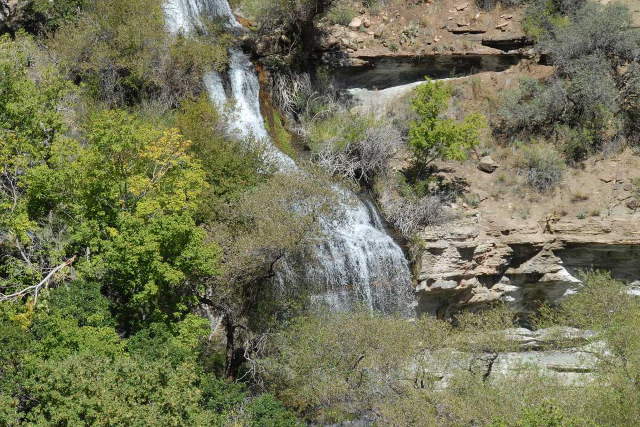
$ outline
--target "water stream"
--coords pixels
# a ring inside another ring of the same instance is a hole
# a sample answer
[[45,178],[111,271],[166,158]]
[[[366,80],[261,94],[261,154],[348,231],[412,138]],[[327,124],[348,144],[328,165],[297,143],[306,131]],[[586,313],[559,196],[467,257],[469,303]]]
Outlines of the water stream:
[[[411,314],[414,300],[408,263],[401,249],[385,231],[383,223],[374,207],[343,189],[334,189],[348,196],[352,202],[341,205],[342,217],[340,221],[323,221],[325,236],[320,242],[307,248],[302,255],[284,260],[278,271],[276,282],[282,287],[306,287],[314,295],[313,300],[337,311],[349,310],[359,303],[379,311]],[[259,97],[259,84],[254,67],[246,54],[238,49],[232,48],[229,53],[229,68],[226,73],[210,72],[203,76],[211,101],[221,108],[233,100],[234,118],[228,126],[240,134],[265,141],[269,149],[269,156],[282,172],[298,169],[294,161],[271,144],[260,112]],[[203,18],[214,18],[223,19],[230,30],[239,30],[240,26],[233,15],[226,0],[167,0],[165,7],[168,29],[173,33],[183,32],[187,33],[201,26]]]

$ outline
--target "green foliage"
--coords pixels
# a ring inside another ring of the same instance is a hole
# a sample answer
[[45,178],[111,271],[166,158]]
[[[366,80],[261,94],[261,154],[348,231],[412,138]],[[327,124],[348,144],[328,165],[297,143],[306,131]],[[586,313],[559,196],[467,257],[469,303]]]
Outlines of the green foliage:
[[327,114],[323,117],[311,122],[310,128],[308,131],[307,143],[312,151],[320,151],[327,145],[331,145],[334,150],[342,150],[348,145],[356,143],[363,138],[366,130],[375,124],[373,117],[360,115],[353,113],[340,111],[333,114]]
[[25,0],[18,2],[7,2],[2,6],[4,19],[0,27],[0,32],[9,31],[12,35],[22,30],[37,34],[45,34],[54,31],[62,25],[74,20],[79,13],[83,6],[87,4],[88,0],[60,0],[56,1],[42,0]]
[[569,22],[568,16],[574,13],[585,4],[586,0],[536,0],[530,2],[529,6],[526,8],[523,23],[523,29],[526,35],[535,40],[539,40],[545,37],[556,28],[566,26]]
[[211,285],[214,304],[233,308],[231,315],[245,318],[252,331],[259,333],[266,332],[278,327],[283,321],[297,314],[304,307],[310,291],[305,283],[292,283],[286,287],[279,286],[269,279],[273,277],[275,267],[289,268],[289,274],[295,274],[298,268],[306,268],[303,258],[306,249],[324,235],[319,218],[330,220],[336,219],[336,212],[344,202],[322,178],[309,173],[276,174],[228,205],[224,220],[213,226],[212,234],[224,251],[224,270]]
[[184,136],[191,141],[189,150],[200,162],[206,173],[206,180],[209,185],[204,198],[208,201],[204,206],[202,215],[213,216],[220,213],[219,209],[226,209],[219,204],[234,201],[244,192],[265,181],[270,174],[271,169],[263,160],[263,151],[259,148],[252,148],[252,144],[236,141],[225,136],[221,130],[224,119],[204,95],[196,99],[183,101],[176,118],[176,125]]
[[555,67],[554,76],[542,82],[527,80],[521,82],[519,89],[506,95],[503,107],[499,112],[501,130],[508,135],[540,135],[555,138],[569,161],[579,161],[597,149],[614,142],[618,145],[626,137],[634,140],[638,111],[638,69],[636,52],[640,44],[640,34],[631,28],[629,11],[623,6],[615,4],[603,6],[591,2],[573,1],[544,1],[537,3],[527,20],[536,19],[543,23],[536,24],[539,50],[549,55]]
[[598,378],[590,387],[585,389],[583,394],[591,408],[589,413],[595,424],[627,425],[640,416],[640,401],[637,394],[638,385],[636,379],[640,373],[640,328],[640,301],[633,295],[629,294],[625,284],[613,278],[610,273],[597,271],[585,273],[582,277],[583,285],[578,292],[563,300],[559,307],[544,312],[543,324],[564,324],[595,331],[594,345],[606,346],[606,351],[597,352],[598,364]]
[[267,119],[266,126],[275,146],[286,155],[292,158],[296,158],[296,152],[294,147],[292,134],[288,131],[285,125],[285,120],[277,110],[273,109],[270,113],[271,116]]
[[140,316],[152,321],[167,316],[180,316],[195,302],[193,293],[203,277],[213,275],[218,254],[216,246],[205,242],[205,234],[194,219],[207,185],[202,167],[189,153],[190,143],[173,129],[165,130],[157,129],[121,111],[107,111],[93,115],[86,129],[88,145],[81,146],[66,140],[54,141],[48,165],[34,168],[27,174],[29,183],[28,204],[32,218],[50,214],[70,216],[74,218],[71,248],[90,248],[95,256],[79,266],[86,277],[105,284],[103,290],[117,302],[123,322],[132,322]]
[[157,100],[169,107],[175,106],[182,96],[198,94],[202,89],[201,78],[204,70],[225,68],[227,61],[227,49],[230,38],[222,34],[218,37],[195,36],[187,38],[182,36],[174,37],[166,32],[161,0],[107,0],[91,2],[85,9],[77,21],[64,26],[57,32],[49,44],[61,60],[61,65],[73,80],[82,81],[89,95],[93,98],[112,106],[133,105],[144,100]]
[[[460,313],[457,328],[446,322],[426,316],[413,322],[401,318],[385,317],[364,312],[308,316],[295,319],[282,331],[277,334],[267,355],[260,363],[263,379],[284,403],[305,416],[309,421],[333,423],[355,418],[370,411],[409,418],[436,412],[435,405],[440,401],[432,385],[433,378],[427,373],[435,363],[450,364],[455,372],[456,350],[481,355],[511,349],[503,336],[495,330],[513,326],[511,315],[503,307],[480,314]],[[400,415],[395,409],[412,403],[421,399],[426,406],[414,405],[420,412]],[[422,389],[415,393],[415,384],[422,384]],[[393,418],[385,421],[393,423],[398,421]],[[420,393],[428,394],[427,398],[421,397]],[[442,396],[444,402],[450,396]]]
[[[65,129],[62,117],[57,108],[68,86],[51,69],[36,66],[39,53],[32,39],[21,34],[14,42],[6,36],[0,37],[0,72],[3,76],[0,82],[0,165],[4,179],[0,188],[0,228],[13,232],[16,236],[23,238],[32,225],[26,215],[26,206],[18,196],[24,189],[24,169],[33,165],[42,164],[51,155],[51,145]],[[38,79],[30,79],[30,72],[39,75]]]
[[282,403],[277,400],[270,394],[263,394],[252,400],[245,408],[245,413],[248,418],[247,425],[253,427],[292,427],[301,425],[292,412],[283,407]]
[[333,4],[329,9],[326,14],[326,16],[330,23],[335,24],[346,26],[350,23],[353,18],[357,16],[357,12],[347,3],[338,1]]
[[72,318],[76,320],[79,326],[108,327],[114,327],[115,323],[109,310],[109,301],[100,293],[100,285],[94,282],[88,282],[77,280],[59,287],[53,290],[48,297],[47,304],[50,313],[63,318]]
[[570,417],[563,413],[563,411],[556,407],[551,405],[544,405],[525,409],[521,418],[516,423],[517,426],[528,427],[567,427],[584,425],[585,420],[580,420]]
[[319,14],[323,12],[330,2],[322,0],[242,0],[241,5],[244,10],[257,21],[259,30],[264,31],[270,31],[278,28],[299,30],[309,23]]
[[[336,422],[341,420],[330,418],[337,413],[348,415],[350,402],[356,400],[363,404],[371,394],[379,375],[397,376],[398,364],[412,353],[415,329],[408,327],[403,319],[387,320],[384,328],[380,328],[380,318],[363,313],[332,316],[328,318],[310,317],[297,319],[284,331],[276,337],[275,344],[276,351],[272,357],[263,361],[266,372],[266,379],[285,404],[303,413],[316,416],[325,422]],[[330,408],[329,414],[322,413]]]
[[476,146],[479,142],[479,131],[487,126],[483,116],[478,114],[470,114],[461,122],[457,122],[451,119],[441,118],[440,115],[445,111],[451,96],[451,88],[444,83],[427,81],[428,82],[417,87],[411,103],[413,109],[419,118],[411,123],[409,131],[409,145],[414,154],[416,164],[424,168],[437,159],[460,160],[466,159],[468,151]]
[[533,188],[541,192],[546,192],[551,190],[561,182],[563,178],[565,167],[565,162],[553,146],[542,144],[531,144],[523,147],[519,156],[516,160],[516,167],[521,175],[525,178],[527,184]]
[[[241,418],[249,425],[296,425],[295,418],[270,396],[258,397],[243,409],[247,395],[243,386],[226,382],[204,371],[198,361],[209,332],[207,321],[193,315],[170,326],[155,324],[128,340],[121,339],[112,327],[83,326],[85,315],[60,317],[57,309],[36,312],[27,328],[13,320],[12,310],[19,309],[19,304],[4,304],[0,316],[0,364],[0,424],[9,425],[16,423],[70,425],[227,425],[240,413],[246,414]],[[51,306],[60,306],[67,292],[57,288],[51,292]],[[85,302],[85,309],[96,307],[97,311],[103,310],[104,302],[96,300]],[[74,308],[64,306],[68,313]]]
[[182,363],[198,361],[204,346],[204,338],[209,332],[209,325],[205,319],[192,315],[187,315],[184,320],[176,323],[154,323],[138,332],[127,340],[127,350],[131,353],[150,360],[164,360],[176,367]]
[[[205,232],[195,223],[195,216],[208,186],[202,165],[189,154],[191,144],[174,130],[157,129],[122,111],[109,111],[93,114],[86,126],[86,146],[62,136],[65,126],[57,107],[67,86],[46,74],[36,82],[27,75],[28,56],[33,48],[25,38],[12,43],[5,39],[2,65],[11,79],[3,80],[4,87],[0,99],[0,119],[3,123],[1,157],[3,172],[7,178],[3,183],[0,221],[16,239],[2,265],[4,289],[25,286],[41,279],[41,270],[81,251],[96,255],[78,266],[89,280],[109,284],[103,288],[118,304],[126,318],[132,313],[150,319],[159,314],[180,316],[193,302],[193,293],[184,294],[188,286],[191,291],[200,278],[214,274],[217,255],[216,246],[205,242]],[[28,253],[42,257],[42,265],[35,266],[19,254],[24,244]]]

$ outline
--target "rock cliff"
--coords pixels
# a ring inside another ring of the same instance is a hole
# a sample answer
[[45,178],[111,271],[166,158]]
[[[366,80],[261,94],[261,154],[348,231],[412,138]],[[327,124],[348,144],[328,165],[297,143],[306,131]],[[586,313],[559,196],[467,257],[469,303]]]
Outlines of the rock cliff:
[[460,307],[479,305],[502,300],[519,313],[528,313],[544,302],[552,303],[577,290],[580,286],[579,271],[601,268],[610,271],[614,277],[631,283],[640,279],[640,225],[636,219],[560,219],[551,215],[537,222],[525,221],[498,222],[492,219],[482,220],[480,213],[443,226],[426,230],[420,234],[420,243],[416,249],[416,266],[417,292],[420,311],[446,316]]

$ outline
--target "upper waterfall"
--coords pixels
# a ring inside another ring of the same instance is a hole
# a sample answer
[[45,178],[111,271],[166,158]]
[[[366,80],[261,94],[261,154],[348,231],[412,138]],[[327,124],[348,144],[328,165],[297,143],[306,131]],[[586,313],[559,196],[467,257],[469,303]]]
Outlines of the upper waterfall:
[[164,5],[164,9],[166,18],[166,23],[168,31],[173,34],[181,32],[187,33],[199,28],[203,28],[202,18],[214,19],[217,18],[224,20],[227,26],[233,28],[241,28],[241,25],[237,22],[227,1],[213,0],[167,0]]
[[[323,221],[326,236],[298,258],[284,259],[275,279],[284,289],[289,285],[313,287],[314,299],[323,302],[335,310],[348,310],[356,304],[365,304],[370,308],[385,312],[411,313],[412,293],[409,266],[401,249],[387,233],[374,207],[344,189],[336,188],[338,192],[345,194],[352,202],[341,205],[342,217],[340,221]],[[259,97],[259,82],[253,65],[247,56],[240,49],[229,49],[229,68],[226,73],[210,72],[203,76],[211,101],[221,108],[233,101],[233,118],[229,123],[229,128],[244,136],[264,141],[267,145],[267,154],[282,171],[297,169],[294,161],[276,148],[270,141],[260,110]],[[168,29],[174,33],[191,31],[199,27],[205,18],[224,18],[231,29],[239,26],[226,0],[168,0],[165,6]]]

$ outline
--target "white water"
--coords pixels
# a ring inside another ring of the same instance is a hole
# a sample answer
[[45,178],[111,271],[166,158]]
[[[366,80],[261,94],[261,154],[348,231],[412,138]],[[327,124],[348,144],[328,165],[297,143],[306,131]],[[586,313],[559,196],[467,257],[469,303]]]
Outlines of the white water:
[[[285,260],[276,278],[281,287],[313,287],[314,299],[338,311],[348,310],[358,303],[383,312],[397,312],[409,314],[411,310],[412,294],[408,264],[401,249],[386,232],[379,216],[370,202],[364,202],[352,194],[347,194],[354,202],[342,205],[343,217],[341,221],[324,223],[325,238],[296,258]],[[225,75],[213,71],[206,74],[204,80],[211,99],[220,109],[232,102],[234,115],[228,126],[243,136],[250,136],[268,143],[270,157],[282,171],[298,169],[294,161],[271,144],[260,112],[259,99],[259,83],[253,66],[247,56],[240,50],[231,48],[229,70]],[[165,7],[168,29],[174,33],[182,32],[187,33],[202,26],[202,17],[216,17],[225,19],[229,28],[239,27],[226,0],[167,0]],[[335,189],[342,193],[346,190]]]

